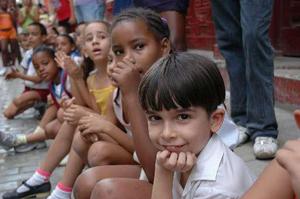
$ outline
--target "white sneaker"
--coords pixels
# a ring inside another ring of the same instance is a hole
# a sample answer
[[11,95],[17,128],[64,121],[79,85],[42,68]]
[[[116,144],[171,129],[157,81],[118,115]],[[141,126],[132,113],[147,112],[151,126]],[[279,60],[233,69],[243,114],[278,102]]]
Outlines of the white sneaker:
[[6,73],[7,72],[7,68],[5,67],[1,67],[0,70],[0,76],[4,76]]
[[253,146],[254,154],[255,155],[257,159],[269,159],[274,158],[276,153],[278,149],[278,145],[277,140],[271,137],[256,137],[255,140],[255,142]]
[[246,128],[242,126],[237,126],[239,136],[238,134],[238,137],[237,146],[239,146],[247,142],[249,138],[249,135],[247,133],[247,128]]

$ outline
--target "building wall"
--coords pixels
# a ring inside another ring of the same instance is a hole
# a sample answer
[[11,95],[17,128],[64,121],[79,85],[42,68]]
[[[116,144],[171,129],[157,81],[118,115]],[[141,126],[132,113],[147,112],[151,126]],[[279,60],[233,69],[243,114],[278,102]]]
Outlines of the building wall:
[[186,31],[187,33],[186,38],[188,46],[188,48],[194,48],[212,50],[215,43],[215,34],[214,27],[211,16],[210,0],[190,0],[190,3],[187,17],[186,18]]

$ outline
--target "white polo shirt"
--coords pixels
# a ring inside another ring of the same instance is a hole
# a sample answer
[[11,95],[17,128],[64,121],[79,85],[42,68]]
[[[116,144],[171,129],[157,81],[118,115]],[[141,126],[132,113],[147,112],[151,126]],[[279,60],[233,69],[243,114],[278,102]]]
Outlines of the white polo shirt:
[[174,173],[173,188],[173,199],[238,199],[247,191],[254,182],[256,178],[250,171],[242,159],[232,152],[220,139],[215,133],[209,141],[198,157],[196,163],[191,172],[184,189],[180,184],[180,178],[181,174],[177,172]]

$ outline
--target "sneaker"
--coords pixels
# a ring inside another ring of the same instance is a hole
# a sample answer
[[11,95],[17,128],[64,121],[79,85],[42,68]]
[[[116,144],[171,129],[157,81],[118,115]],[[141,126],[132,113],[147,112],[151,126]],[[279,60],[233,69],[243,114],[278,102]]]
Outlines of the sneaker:
[[271,137],[256,137],[255,140],[255,142],[253,146],[254,154],[255,155],[257,159],[271,159],[275,157],[276,152],[278,149],[278,147],[277,140]]
[[7,68],[5,67],[1,67],[0,70],[0,76],[4,76],[6,73],[7,72]]
[[13,199],[38,198],[45,198],[50,194],[51,186],[50,182],[46,182],[40,185],[32,186],[28,185],[25,180],[21,183],[29,189],[30,190],[23,192],[19,193],[16,191],[17,189],[14,190],[9,192],[3,193],[5,194],[1,197],[4,199]]
[[237,126],[238,132],[238,137],[237,146],[239,146],[245,143],[249,140],[249,135],[247,133],[247,128],[246,128],[242,126]]
[[47,147],[47,145],[45,141],[41,141],[43,142],[32,143],[30,144],[26,144],[14,147],[15,152],[19,153],[23,153],[31,151],[37,149],[42,149]]
[[6,150],[8,150],[16,146],[17,146],[16,139],[16,135],[14,134],[9,133],[5,133],[1,131],[0,132],[0,145]]

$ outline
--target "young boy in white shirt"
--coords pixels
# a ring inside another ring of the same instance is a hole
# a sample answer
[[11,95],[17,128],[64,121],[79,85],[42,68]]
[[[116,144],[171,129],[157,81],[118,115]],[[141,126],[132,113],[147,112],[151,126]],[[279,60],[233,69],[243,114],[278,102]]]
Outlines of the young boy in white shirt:
[[237,199],[251,186],[255,179],[243,161],[228,148],[220,139],[216,133],[222,124],[224,117],[224,109],[218,108],[218,105],[224,103],[225,95],[225,89],[223,80],[215,64],[208,59],[201,56],[189,53],[171,54],[159,61],[146,73],[141,82],[139,91],[141,104],[146,112],[148,120],[149,135],[153,143],[159,151],[156,160],[155,175],[152,193],[152,198],[176,199],[183,198]]

